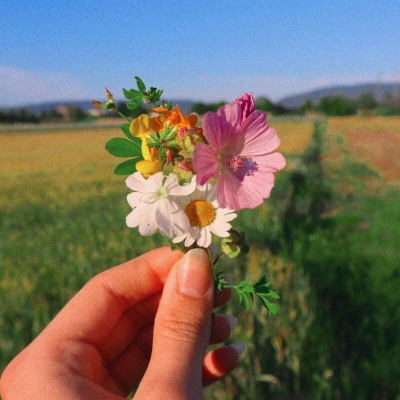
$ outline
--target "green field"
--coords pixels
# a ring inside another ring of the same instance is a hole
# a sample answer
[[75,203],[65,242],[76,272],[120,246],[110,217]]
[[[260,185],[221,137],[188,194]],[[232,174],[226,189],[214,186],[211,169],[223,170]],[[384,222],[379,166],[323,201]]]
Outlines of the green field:
[[[239,369],[207,392],[208,398],[225,399],[269,398],[274,399],[398,399],[400,395],[400,344],[398,340],[400,329],[400,231],[399,227],[400,215],[400,118],[330,118],[321,129],[321,138],[313,136],[314,124],[310,119],[270,120],[282,140],[281,150],[288,158],[288,167],[279,176],[271,197],[260,209],[241,212],[235,227],[244,229],[251,245],[250,254],[238,263],[225,264],[225,270],[234,277],[257,276],[266,273],[282,296],[278,316],[271,317],[256,306],[251,314],[231,303],[227,309],[240,317],[234,339],[246,340],[247,348]],[[108,138],[122,135],[118,128],[100,128],[8,132],[3,126],[0,138],[0,371],[25,346],[34,338],[77,290],[96,273],[166,243],[160,235],[145,239],[125,225],[125,217],[130,211],[125,198],[128,192],[122,177],[114,176],[112,171],[118,161],[103,149]]]

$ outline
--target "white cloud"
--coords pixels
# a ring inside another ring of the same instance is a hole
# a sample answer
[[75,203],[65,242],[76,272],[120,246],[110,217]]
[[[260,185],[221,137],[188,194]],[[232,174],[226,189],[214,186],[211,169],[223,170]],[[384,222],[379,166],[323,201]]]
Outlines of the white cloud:
[[84,88],[85,86],[80,80],[70,75],[59,72],[35,71],[28,71],[4,65],[0,65],[0,108],[13,106],[17,106],[56,100],[70,100],[87,99],[89,96]]

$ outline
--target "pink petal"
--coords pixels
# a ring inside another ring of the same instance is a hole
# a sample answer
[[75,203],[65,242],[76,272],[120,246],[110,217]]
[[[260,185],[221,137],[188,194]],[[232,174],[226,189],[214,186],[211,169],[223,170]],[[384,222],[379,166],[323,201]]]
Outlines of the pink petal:
[[275,179],[273,173],[268,171],[261,168],[259,171],[255,172],[253,176],[246,177],[246,184],[253,186],[258,193],[264,198],[268,198],[274,185],[274,181]]
[[286,161],[283,155],[277,152],[275,152],[262,156],[254,157],[253,159],[257,164],[262,171],[261,173],[268,172],[276,172],[284,168],[286,164]]
[[216,155],[214,150],[210,146],[203,144],[196,144],[193,155],[193,166],[196,173],[197,178],[197,182],[201,185],[205,184],[211,177],[215,177],[218,172],[218,164]]
[[275,130],[266,125],[266,116],[263,112],[255,111],[245,121],[240,128],[240,134],[245,136],[245,140],[243,150],[241,154],[248,157],[250,156],[266,154],[275,150],[280,144],[280,140],[275,131]]
[[251,183],[245,178],[242,182],[233,175],[226,170],[223,174],[222,172],[217,183],[217,198],[218,202],[222,208],[228,208],[232,210],[238,210],[244,208],[253,208],[259,205],[263,202],[263,197]]
[[241,120],[241,109],[240,105],[236,103],[233,103],[220,107],[216,114],[209,112],[204,115],[202,122],[202,126],[204,134],[211,146],[217,151],[221,149],[231,140],[236,136]]
[[225,124],[235,129],[235,132],[239,127],[241,122],[242,116],[242,108],[240,104],[235,102],[233,103],[227,104],[219,108],[216,114],[219,118],[223,120]]
[[217,198],[218,203],[221,208],[228,208],[233,210],[237,210],[239,208],[229,206],[227,205],[235,203],[235,199],[240,182],[234,175],[226,171],[221,174],[216,184]]

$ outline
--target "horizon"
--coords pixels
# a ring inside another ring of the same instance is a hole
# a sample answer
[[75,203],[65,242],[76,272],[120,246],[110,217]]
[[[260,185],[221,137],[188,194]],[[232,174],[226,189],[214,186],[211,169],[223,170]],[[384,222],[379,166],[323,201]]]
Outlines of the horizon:
[[118,98],[123,99],[122,88],[134,87],[134,75],[140,76],[147,85],[162,88],[167,98],[206,102],[231,101],[245,92],[252,92],[255,97],[266,96],[276,103],[284,98],[330,86],[351,85],[380,82],[397,83],[400,79],[400,22],[396,16],[400,15],[400,3],[390,0],[377,9],[371,0],[351,3],[341,0],[333,4],[310,4],[305,1],[290,5],[259,0],[245,6],[225,0],[216,3],[210,0],[199,3],[191,0],[159,3],[153,0],[144,3],[136,1],[110,8],[109,3],[84,0],[78,4],[68,4],[59,0],[46,4],[25,0],[10,3],[0,16],[0,23],[3,28],[0,44],[2,51],[0,62],[0,109],[47,102],[103,99],[105,85]]
[[[294,98],[298,96],[303,96],[314,93],[319,91],[345,88],[349,88],[361,86],[366,86],[379,85],[383,86],[388,85],[399,86],[400,90],[400,81],[386,82],[363,82],[354,84],[334,85],[330,85],[321,87],[304,92],[291,94],[275,101],[272,103],[279,104],[285,100]],[[40,102],[3,107],[0,104],[0,111],[3,110],[22,109],[32,107],[38,107],[46,105],[69,105],[77,102],[84,102],[91,103],[92,100],[100,100],[98,99],[81,98],[81,99],[76,98],[76,99],[45,100]],[[207,104],[208,103],[213,103],[213,101],[208,102],[199,100],[193,100],[189,98],[172,98],[165,101],[178,102],[185,102],[194,103],[199,102]],[[114,95],[115,102],[130,102],[123,97],[117,97]],[[220,99],[219,101],[227,103],[232,100]],[[259,97],[268,97],[260,95]],[[100,99],[101,102],[106,99]]]

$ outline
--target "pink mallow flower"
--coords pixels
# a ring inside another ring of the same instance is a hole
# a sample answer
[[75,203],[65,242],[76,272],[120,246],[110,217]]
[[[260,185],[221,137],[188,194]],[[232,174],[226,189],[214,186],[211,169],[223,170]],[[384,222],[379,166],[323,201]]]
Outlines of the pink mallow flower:
[[261,204],[264,198],[268,198],[274,185],[274,173],[283,168],[286,163],[284,158],[281,154],[273,151],[280,145],[280,140],[275,131],[266,124],[266,113],[254,110],[254,101],[252,95],[246,94],[233,103],[220,107],[216,114],[209,112],[204,115],[202,122],[203,133],[208,141],[209,145],[199,143],[195,146],[193,157],[193,167],[196,172],[198,184],[203,185],[212,178],[217,180],[216,184],[217,200],[221,208],[236,210],[244,208],[253,208]]

